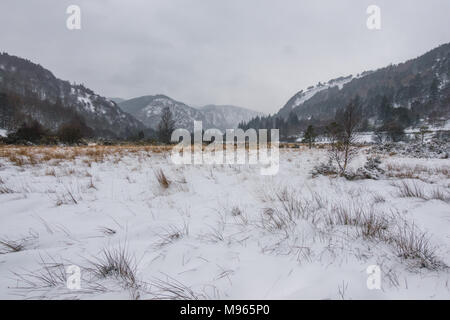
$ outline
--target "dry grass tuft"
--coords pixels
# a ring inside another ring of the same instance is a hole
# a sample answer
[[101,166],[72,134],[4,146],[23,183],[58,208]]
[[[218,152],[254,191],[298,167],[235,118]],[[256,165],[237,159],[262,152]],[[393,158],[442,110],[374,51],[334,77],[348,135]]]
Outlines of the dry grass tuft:
[[358,223],[359,228],[361,236],[366,239],[382,239],[385,235],[389,225],[389,221],[385,218],[380,215],[375,214],[373,210],[362,214]]
[[160,170],[155,171],[155,175],[160,186],[164,189],[168,189],[171,183],[171,181],[167,178],[162,169],[158,169]]
[[14,190],[13,190],[6,186],[6,185],[2,178],[0,176],[0,194],[9,194],[14,193]]
[[386,200],[382,195],[375,193],[373,195],[373,200],[375,204],[384,203]]
[[134,258],[130,255],[125,247],[121,247],[114,249],[103,249],[99,258],[95,261],[90,261],[91,266],[88,270],[90,271],[99,278],[104,278],[113,277],[122,281],[128,287],[133,288],[137,286],[138,280],[137,282],[136,271],[137,269]]
[[167,228],[163,228],[163,231],[157,235],[159,239],[159,240],[156,244],[156,248],[161,248],[172,243],[181,239],[189,235],[189,227],[186,223],[182,225],[184,226],[178,227],[180,226],[171,225]]
[[444,202],[450,203],[450,194],[444,190],[441,189],[441,188],[435,187],[431,192],[429,196],[429,199],[440,200]]
[[0,194],[10,194],[15,193],[14,190],[13,190],[8,187],[4,185],[0,184]]
[[105,227],[101,227],[100,226],[99,231],[102,233],[108,236],[114,236],[112,235],[116,234],[116,230],[115,230],[111,228]]
[[398,189],[398,196],[406,198],[410,197],[413,198],[419,198],[425,200],[440,200],[446,202],[450,202],[450,194],[444,190],[439,187],[435,187],[431,192],[426,192],[423,186],[419,185],[419,183],[415,181],[409,181],[411,182],[404,181],[399,182],[401,183],[396,183],[392,184]]
[[4,249],[0,251],[0,254],[4,254],[9,253],[23,251],[25,248],[25,241],[23,240],[14,241],[12,240],[2,239],[4,240],[0,240],[0,246],[4,247],[2,248]]
[[321,196],[317,193],[311,192],[312,200],[307,199],[302,197],[295,191],[285,188],[276,192],[276,197],[281,205],[284,214],[290,221],[294,221],[298,219],[301,219],[309,221],[314,224],[317,222],[316,211],[323,208],[327,205],[327,201]]
[[427,234],[419,230],[414,224],[410,225],[405,222],[402,224],[398,224],[395,232],[391,234],[388,240],[392,245],[397,256],[404,259],[414,261],[416,266],[432,270],[435,270],[448,267],[436,256],[437,248],[431,244],[430,240]]
[[435,167],[429,167],[422,165],[417,164],[413,165],[405,163],[400,164],[387,162],[386,165],[386,176],[395,178],[404,179],[423,179],[423,178],[437,175],[441,175],[446,178],[450,178],[450,166],[446,165],[443,165]]
[[73,187],[69,187],[65,185],[64,186],[64,190],[61,191],[56,193],[55,204],[56,206],[60,206],[66,204],[68,205],[73,204],[77,205],[82,199],[79,189],[77,192]]
[[177,280],[165,274],[166,278],[165,280],[159,279],[154,279],[150,285],[151,289],[151,293],[154,299],[161,300],[197,300],[201,299],[203,300],[208,298],[204,294],[200,294],[195,292],[189,287]]
[[50,262],[45,262],[40,255],[40,262],[41,270],[34,272],[30,272],[23,274],[13,273],[18,279],[18,284],[16,289],[28,290],[33,291],[40,291],[51,288],[60,287],[65,287],[67,282],[67,276],[64,264],[56,262],[53,258]]
[[394,184],[394,186],[398,188],[398,195],[401,197],[407,198],[409,197],[414,198],[418,198],[426,200],[428,199],[424,191],[424,190],[423,186],[421,186],[414,180],[410,182],[404,181],[402,181],[398,184]]
[[291,221],[282,211],[269,207],[263,209],[263,212],[261,222],[261,226],[265,229],[271,232],[283,230],[287,233],[287,228],[292,225]]

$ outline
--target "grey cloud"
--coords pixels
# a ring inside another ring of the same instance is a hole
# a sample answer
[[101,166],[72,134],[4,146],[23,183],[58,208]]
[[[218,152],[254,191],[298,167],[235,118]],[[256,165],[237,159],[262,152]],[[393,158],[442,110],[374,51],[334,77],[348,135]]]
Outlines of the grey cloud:
[[[193,105],[214,104],[235,104],[266,112],[276,112],[295,92],[312,84],[340,76],[380,67],[415,57],[440,44],[450,41],[450,20],[447,15],[450,10],[450,2],[446,0],[421,1],[417,0],[380,1],[352,0],[335,1],[291,0],[278,1],[272,0],[133,0],[129,1],[109,0],[44,0],[31,2],[2,0],[0,4],[0,50],[27,58],[41,64],[63,79],[81,82],[103,95],[128,98],[148,94],[164,93],[176,99]],[[82,10],[82,31],[70,31],[65,28],[66,9],[69,4],[78,4]],[[382,31],[369,31],[366,27],[366,7],[371,4],[380,5],[382,15]]]

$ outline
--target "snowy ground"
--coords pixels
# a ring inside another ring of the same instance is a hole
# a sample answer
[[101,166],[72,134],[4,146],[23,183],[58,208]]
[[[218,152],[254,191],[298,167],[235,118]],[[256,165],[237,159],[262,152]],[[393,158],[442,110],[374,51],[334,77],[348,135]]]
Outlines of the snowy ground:
[[[310,177],[311,168],[327,157],[325,149],[280,149],[280,172],[274,176],[261,176],[258,167],[225,165],[207,166],[173,166],[167,151],[140,147],[32,148],[0,147],[0,299],[42,298],[51,299],[131,299],[170,298],[231,299],[450,299],[450,229],[450,159],[411,159],[384,155],[381,166],[387,171],[383,179],[350,181],[329,176]],[[68,290],[66,268],[74,264],[81,268],[81,290]],[[368,290],[366,268],[377,264],[381,269],[381,290]],[[170,182],[165,189],[155,177],[161,168]],[[363,163],[366,154],[363,149],[352,165],[357,166]],[[406,193],[408,185],[414,194]]]

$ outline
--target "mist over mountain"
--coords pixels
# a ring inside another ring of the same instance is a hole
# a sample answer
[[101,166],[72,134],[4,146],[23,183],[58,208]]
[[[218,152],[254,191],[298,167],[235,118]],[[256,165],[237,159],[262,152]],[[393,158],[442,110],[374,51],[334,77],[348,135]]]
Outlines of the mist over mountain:
[[228,129],[237,128],[240,122],[249,120],[254,117],[262,114],[262,113],[250,110],[245,108],[227,105],[209,105],[199,108],[195,108],[164,95],[150,95],[131,99],[119,103],[120,108],[124,111],[129,113],[142,122],[149,128],[156,129],[160,120],[162,111],[165,107],[169,107],[173,115],[177,128],[185,128],[189,130],[193,130],[193,123],[195,120],[202,121],[204,129],[211,128],[217,128],[223,130]]
[[205,122],[202,113],[198,110],[183,103],[170,98],[164,95],[149,95],[135,98],[121,102],[119,105],[122,110],[129,113],[138,119],[148,127],[156,130],[161,119],[162,112],[165,107],[169,107],[175,121],[175,128],[185,128],[191,130],[193,129],[193,120],[200,120],[204,122],[204,125],[209,126]]
[[203,113],[207,123],[211,123],[216,128],[223,130],[237,128],[239,123],[248,121],[256,116],[263,116],[263,113],[236,106],[230,105],[207,105],[198,109]]

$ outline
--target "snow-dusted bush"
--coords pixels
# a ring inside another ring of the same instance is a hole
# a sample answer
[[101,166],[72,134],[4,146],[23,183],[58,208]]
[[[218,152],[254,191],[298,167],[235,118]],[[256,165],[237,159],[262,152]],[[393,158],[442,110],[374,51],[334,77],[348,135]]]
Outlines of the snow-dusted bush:
[[381,161],[379,157],[368,157],[364,166],[359,168],[355,171],[346,173],[345,177],[349,180],[371,179],[376,180],[380,179],[384,173],[384,171],[381,167],[380,169]]
[[[367,158],[366,162],[363,167],[360,167],[356,170],[347,170],[344,175],[345,178],[349,180],[353,180],[372,179],[377,180],[381,178],[385,171],[380,167],[381,163],[380,157],[372,156]],[[338,171],[336,167],[330,162],[326,163],[321,163],[313,167],[312,172],[311,170],[312,177],[316,177],[320,175],[328,176],[333,175],[338,175]]]
[[311,174],[313,178],[318,176],[321,175],[328,176],[333,175],[337,175],[338,171],[336,167],[333,165],[331,161],[327,162],[329,163],[319,163],[318,165],[314,166],[311,172]]
[[379,144],[372,147],[368,152],[373,153],[380,153],[393,155],[394,154],[410,157],[419,158],[428,158],[447,159],[450,154],[450,143],[446,141],[433,140],[428,142],[422,143],[418,142],[412,143],[389,143]]

